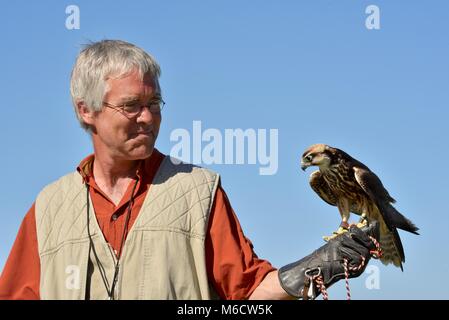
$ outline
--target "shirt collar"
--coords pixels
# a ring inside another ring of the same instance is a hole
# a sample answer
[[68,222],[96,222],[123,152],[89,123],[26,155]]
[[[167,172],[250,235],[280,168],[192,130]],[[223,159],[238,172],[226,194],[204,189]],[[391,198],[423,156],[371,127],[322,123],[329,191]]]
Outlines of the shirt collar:
[[[165,155],[160,153],[155,147],[150,157],[140,160],[140,163],[136,172],[136,174],[140,181],[144,181],[145,183],[149,184],[154,176],[156,171]],[[79,163],[77,170],[83,179],[83,183],[89,184],[89,180],[93,178],[93,173],[92,173],[95,156],[94,154],[90,154]]]

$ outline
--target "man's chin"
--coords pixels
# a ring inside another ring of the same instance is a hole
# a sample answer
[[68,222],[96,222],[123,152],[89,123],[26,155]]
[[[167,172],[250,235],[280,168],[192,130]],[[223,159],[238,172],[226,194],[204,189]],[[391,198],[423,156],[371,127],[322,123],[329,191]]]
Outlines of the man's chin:
[[128,152],[128,158],[131,160],[141,160],[150,157],[154,150],[154,145],[150,145],[152,146],[140,146]]

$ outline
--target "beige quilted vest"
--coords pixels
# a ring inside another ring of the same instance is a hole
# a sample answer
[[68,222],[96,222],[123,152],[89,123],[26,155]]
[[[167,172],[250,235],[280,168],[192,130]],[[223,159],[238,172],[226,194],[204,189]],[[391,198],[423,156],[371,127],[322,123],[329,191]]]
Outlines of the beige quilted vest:
[[[211,171],[188,164],[173,164],[168,155],[163,161],[154,179],[137,218],[126,239],[123,250],[115,292],[115,299],[209,299],[217,296],[209,286],[206,270],[205,255],[205,241],[208,219],[220,177]],[[40,285],[40,295],[42,299],[107,299],[108,295],[98,266],[89,245],[89,240],[87,232],[86,188],[79,173],[75,172],[63,177],[43,189],[36,201],[36,221],[39,253],[41,266]],[[116,259],[109,244],[105,240],[96,220],[92,204],[90,201],[90,231],[98,257],[104,268],[104,274],[110,289]]]

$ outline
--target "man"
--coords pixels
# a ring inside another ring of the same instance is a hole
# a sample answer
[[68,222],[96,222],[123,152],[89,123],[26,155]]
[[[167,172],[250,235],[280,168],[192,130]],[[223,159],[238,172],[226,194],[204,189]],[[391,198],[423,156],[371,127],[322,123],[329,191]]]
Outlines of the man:
[[307,281],[318,271],[327,287],[344,276],[342,262],[345,257],[351,265],[362,265],[359,271],[351,271],[350,277],[358,276],[364,268],[361,262],[369,259],[372,243],[365,233],[356,228],[327,244],[308,257],[277,270],[266,260],[259,259],[252,249],[252,244],[244,235],[227,197],[220,184],[219,176],[211,171],[185,163],[179,163],[154,148],[161,122],[161,110],[164,104],[159,83],[160,68],[154,59],[140,48],[122,41],[104,40],[87,46],[78,57],[71,76],[71,94],[76,115],[82,127],[88,131],[92,140],[94,153],[81,161],[76,171],[63,177],[44,188],[24,219],[0,279],[0,299],[287,299],[319,293],[312,280],[312,285]]

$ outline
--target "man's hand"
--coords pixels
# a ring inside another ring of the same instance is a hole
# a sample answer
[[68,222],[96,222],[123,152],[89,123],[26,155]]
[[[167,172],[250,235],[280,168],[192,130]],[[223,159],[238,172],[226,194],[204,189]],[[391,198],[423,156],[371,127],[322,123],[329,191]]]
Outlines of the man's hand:
[[[305,297],[308,292],[303,293],[304,285],[308,290],[310,277],[320,274],[323,278],[324,286],[327,288],[339,280],[345,278],[344,260],[347,260],[349,272],[349,278],[358,277],[365,269],[371,256],[371,251],[377,249],[370,236],[378,240],[379,232],[379,224],[374,221],[362,229],[360,229],[355,226],[351,226],[347,232],[333,239],[306,257],[296,262],[287,265],[279,269],[279,280],[282,287],[287,293],[296,298]],[[314,284],[309,284],[312,288],[309,293],[309,298],[314,298],[316,292]]]

